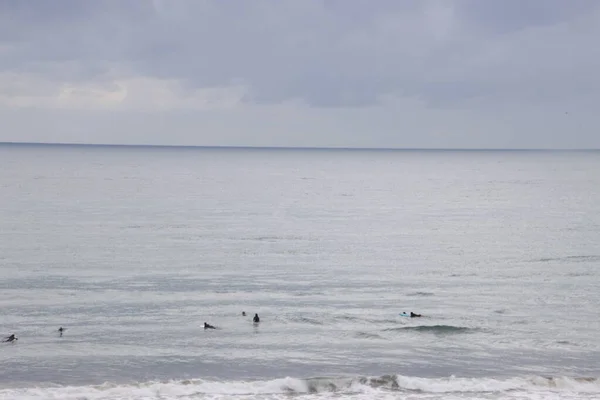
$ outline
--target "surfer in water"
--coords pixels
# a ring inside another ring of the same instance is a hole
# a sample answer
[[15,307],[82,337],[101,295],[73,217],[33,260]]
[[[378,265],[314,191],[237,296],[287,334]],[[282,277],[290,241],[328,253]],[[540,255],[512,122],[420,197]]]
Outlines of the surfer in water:
[[10,336],[6,337],[5,338],[4,342],[13,342],[19,339],[14,335],[16,334],[11,334]]
[[58,329],[59,335],[61,338],[63,335],[64,330],[65,332],[65,328],[61,327]]
[[205,331],[207,329],[215,329],[217,328],[205,322],[204,323],[204,327]]
[[255,316],[253,318],[253,322],[256,324],[260,322],[260,319],[257,313],[255,313]]
[[246,316],[246,312],[244,311],[242,311],[242,316]]
[[401,316],[410,317],[412,318],[417,317],[422,317],[422,315],[421,314],[417,314],[413,312],[409,312],[411,313],[409,314],[405,312],[400,313]]

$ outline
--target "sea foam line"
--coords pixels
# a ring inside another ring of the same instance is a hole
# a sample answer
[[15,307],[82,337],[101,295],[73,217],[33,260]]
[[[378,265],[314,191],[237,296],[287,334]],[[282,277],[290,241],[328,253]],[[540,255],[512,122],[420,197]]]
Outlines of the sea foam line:
[[450,377],[444,378],[426,378],[397,375],[386,375],[381,377],[315,378],[301,379],[289,377],[274,380],[252,381],[222,381],[198,379],[160,382],[154,381],[123,385],[108,383],[100,385],[82,386],[45,387],[4,389],[0,390],[0,400],[31,399],[85,399],[89,400],[132,399],[155,399],[188,398],[204,395],[263,395],[286,394],[345,393],[407,392],[441,394],[508,392],[513,391],[598,394],[600,398],[600,380],[596,378],[581,378],[559,377],[549,378],[537,376],[511,378],[507,379]]

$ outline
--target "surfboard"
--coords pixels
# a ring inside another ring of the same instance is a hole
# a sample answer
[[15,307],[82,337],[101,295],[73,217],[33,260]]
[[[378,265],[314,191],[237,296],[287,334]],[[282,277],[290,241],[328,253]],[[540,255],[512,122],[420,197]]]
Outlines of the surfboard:
[[410,317],[410,314],[405,313],[401,313],[398,315],[405,317]]

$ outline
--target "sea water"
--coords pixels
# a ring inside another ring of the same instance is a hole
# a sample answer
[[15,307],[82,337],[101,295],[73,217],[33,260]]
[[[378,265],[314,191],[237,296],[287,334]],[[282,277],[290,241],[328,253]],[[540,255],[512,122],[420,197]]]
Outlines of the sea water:
[[[277,399],[281,398],[392,399],[598,399],[600,390],[600,152],[484,151],[406,151],[177,148],[82,146],[0,145],[0,335],[16,334],[16,343],[0,343],[0,399]],[[400,312],[422,313],[422,318],[401,317]],[[262,318],[260,324],[251,323],[255,312]],[[204,321],[219,329],[203,330]]]

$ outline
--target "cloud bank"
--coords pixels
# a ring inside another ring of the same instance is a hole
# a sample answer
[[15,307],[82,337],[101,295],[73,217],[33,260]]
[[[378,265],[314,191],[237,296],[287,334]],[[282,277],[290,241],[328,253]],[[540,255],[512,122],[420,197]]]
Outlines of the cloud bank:
[[81,2],[76,0],[32,1],[7,0],[0,2],[0,117],[3,122],[0,141],[204,145],[465,148],[600,148],[600,118],[595,110],[600,102],[600,48],[595,42],[600,36],[600,3],[593,0],[505,0],[497,3],[474,0],[254,0],[250,1],[218,0],[141,0]]

